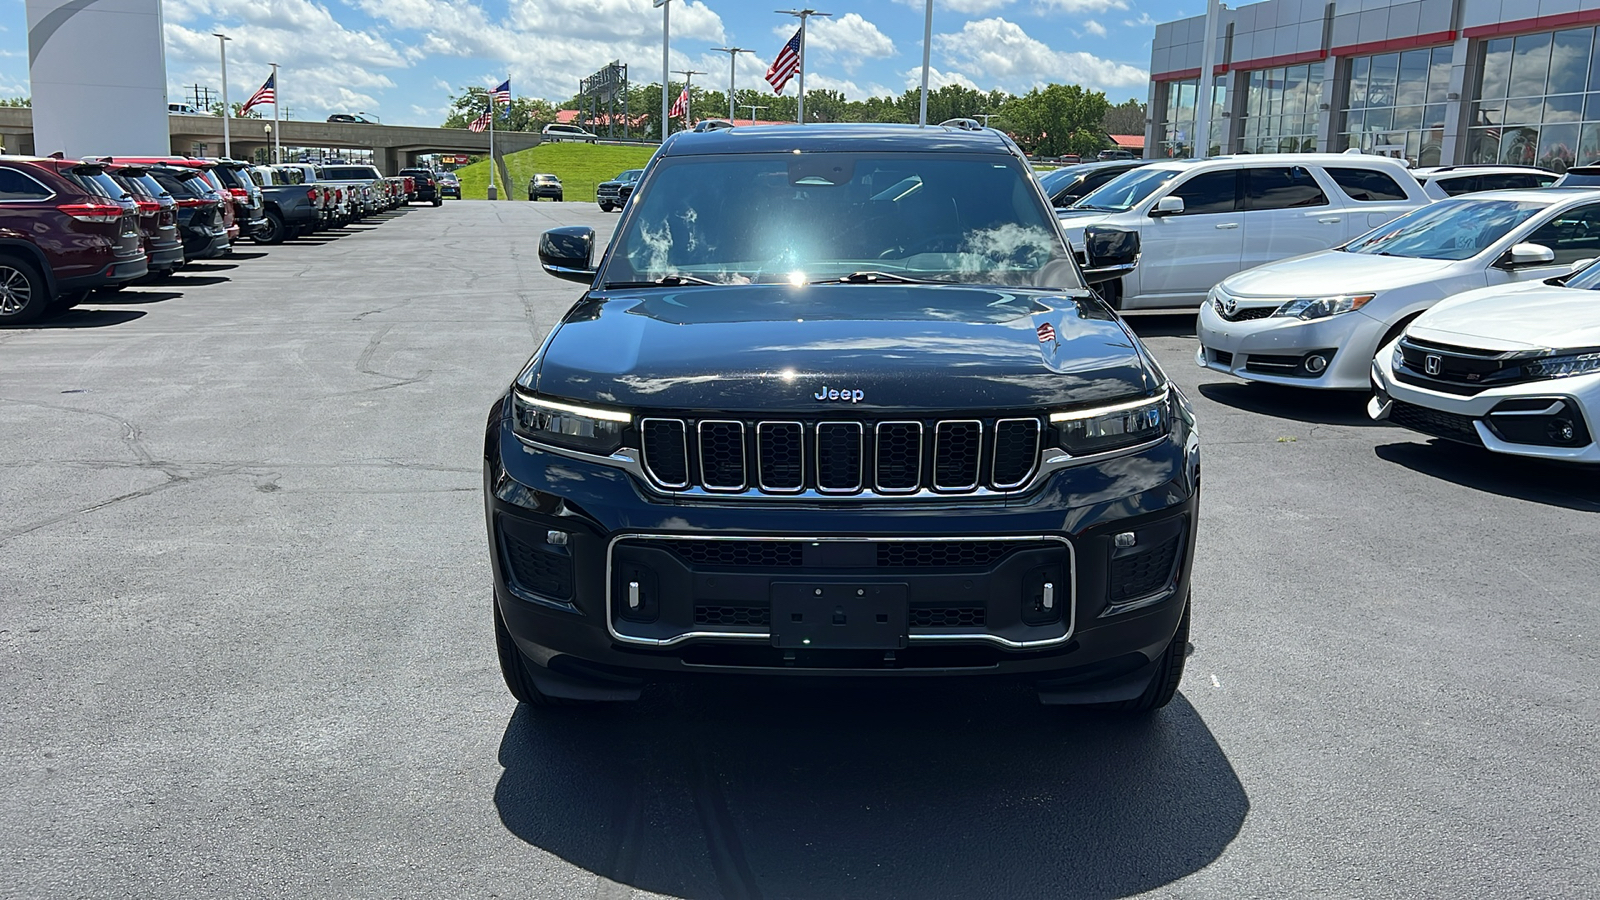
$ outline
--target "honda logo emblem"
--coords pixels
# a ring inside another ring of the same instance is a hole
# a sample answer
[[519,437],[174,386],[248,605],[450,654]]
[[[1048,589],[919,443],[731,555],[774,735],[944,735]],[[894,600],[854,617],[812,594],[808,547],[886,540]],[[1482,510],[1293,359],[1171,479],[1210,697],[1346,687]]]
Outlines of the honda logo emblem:
[[1430,354],[1425,356],[1424,364],[1426,374],[1432,376],[1436,376],[1440,374],[1442,361],[1440,356]]

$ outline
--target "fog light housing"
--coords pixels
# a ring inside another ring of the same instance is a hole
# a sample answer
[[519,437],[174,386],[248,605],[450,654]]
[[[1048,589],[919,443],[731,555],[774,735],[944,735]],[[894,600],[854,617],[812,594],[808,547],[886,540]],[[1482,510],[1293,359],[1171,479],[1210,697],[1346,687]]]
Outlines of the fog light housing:
[[1328,360],[1320,354],[1311,354],[1305,360],[1304,365],[1307,371],[1313,374],[1319,374],[1326,370],[1328,364]]

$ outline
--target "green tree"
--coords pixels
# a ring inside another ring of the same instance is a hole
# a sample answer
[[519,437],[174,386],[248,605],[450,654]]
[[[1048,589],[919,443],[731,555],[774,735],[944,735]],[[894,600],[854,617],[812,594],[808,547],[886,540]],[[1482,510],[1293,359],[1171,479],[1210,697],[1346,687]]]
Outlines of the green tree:
[[1136,99],[1129,99],[1123,103],[1110,107],[1101,122],[1101,129],[1109,134],[1143,134],[1145,130],[1146,104]]
[[[253,109],[248,112],[243,111],[244,104],[243,100],[230,103],[232,118],[263,118],[263,114],[257,109]],[[211,106],[211,114],[217,117],[221,117],[223,113],[223,104],[219,100]]]
[[0,107],[31,107],[31,97],[21,96],[8,98],[0,99]]
[[1012,98],[1003,105],[1001,112],[1019,145],[1030,154],[1049,156],[1069,154],[1092,155],[1107,145],[1100,126],[1110,106],[1102,92],[1088,91],[1077,85],[1051,84],[1042,89],[1036,88],[1025,95]]
[[[509,110],[504,106],[498,107],[495,130],[530,132],[538,131],[555,120],[557,111],[554,104],[546,100],[529,97],[513,97]],[[452,95],[450,108],[442,127],[453,128],[465,128],[488,108],[489,92],[486,88],[471,85],[461,95]]]

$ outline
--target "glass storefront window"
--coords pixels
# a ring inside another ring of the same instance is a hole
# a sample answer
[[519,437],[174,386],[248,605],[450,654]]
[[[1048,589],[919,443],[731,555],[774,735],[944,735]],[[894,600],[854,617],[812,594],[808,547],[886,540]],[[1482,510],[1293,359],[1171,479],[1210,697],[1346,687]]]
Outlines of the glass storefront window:
[[1317,148],[1318,106],[1322,91],[1324,64],[1317,63],[1252,71],[1234,75],[1245,82],[1245,106],[1236,145],[1237,151],[1246,153],[1315,152]]
[[1362,151],[1404,158],[1419,166],[1440,165],[1453,47],[1447,45],[1351,59],[1349,66],[1349,78],[1340,139],[1333,148],[1336,152],[1356,147]]
[[1475,101],[1472,107],[1465,160],[1469,163],[1500,163],[1534,165],[1560,172],[1575,164],[1600,164],[1600,54],[1595,53],[1596,30],[1592,27],[1487,40]]
[[[1167,82],[1164,105],[1160,106],[1163,114],[1157,128],[1157,141],[1160,157],[1171,158],[1188,158],[1194,156],[1195,122],[1199,79]],[[1221,84],[1213,84],[1214,99],[1210,130],[1210,153],[1215,154],[1220,152],[1219,138],[1223,120],[1225,89]]]

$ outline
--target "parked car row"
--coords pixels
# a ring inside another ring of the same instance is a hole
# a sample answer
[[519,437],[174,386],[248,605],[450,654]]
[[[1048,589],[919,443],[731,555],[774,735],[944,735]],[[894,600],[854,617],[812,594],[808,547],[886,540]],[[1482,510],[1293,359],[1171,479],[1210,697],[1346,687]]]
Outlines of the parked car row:
[[[1555,174],[1525,167],[1467,166],[1411,171],[1383,157],[1308,154],[1233,157],[1153,164],[1125,173],[1059,214],[1090,274],[1126,265],[1101,293],[1122,309],[1188,307],[1204,287],[1197,323],[1196,364],[1246,380],[1307,389],[1372,390],[1369,413],[1420,433],[1512,455],[1600,464],[1594,417],[1600,413],[1600,297],[1600,178],[1600,171]],[[1121,258],[1107,260],[1101,247],[1120,246]]]
[[270,244],[313,231],[347,224],[418,199],[440,202],[428,173],[383,177],[372,166],[324,167],[295,164],[261,168],[239,160],[178,157],[106,157],[76,160],[53,157],[0,156],[0,325],[26,325],[83,303],[94,290],[114,291],[136,282],[161,280],[189,263],[228,255],[242,238]]

